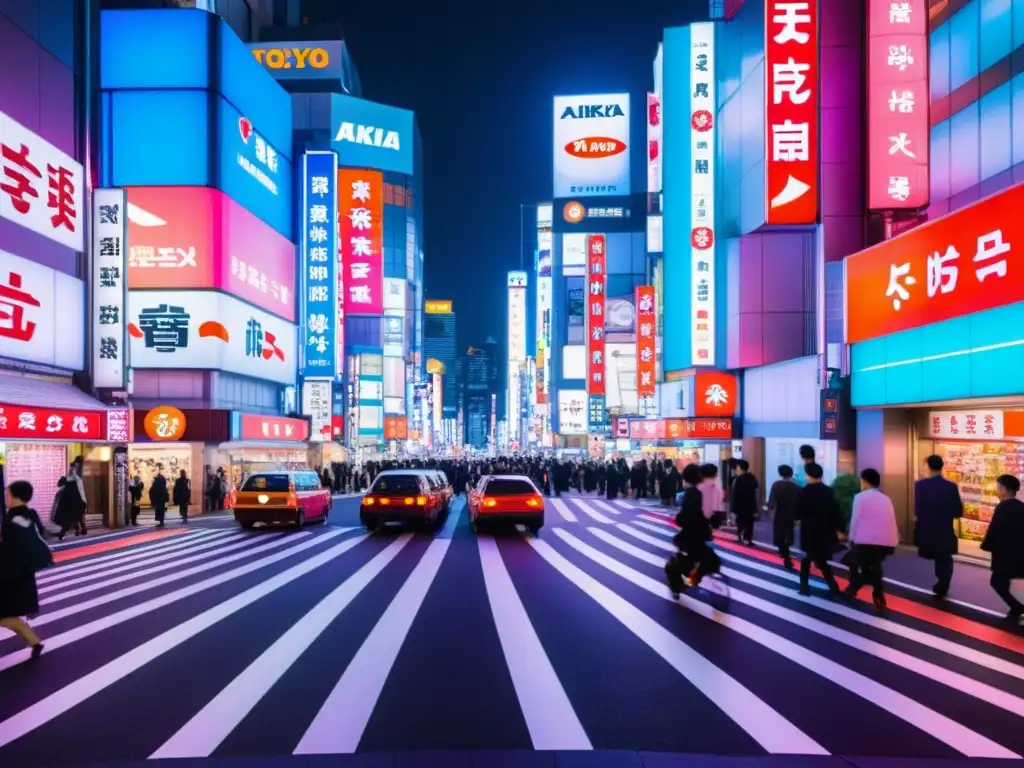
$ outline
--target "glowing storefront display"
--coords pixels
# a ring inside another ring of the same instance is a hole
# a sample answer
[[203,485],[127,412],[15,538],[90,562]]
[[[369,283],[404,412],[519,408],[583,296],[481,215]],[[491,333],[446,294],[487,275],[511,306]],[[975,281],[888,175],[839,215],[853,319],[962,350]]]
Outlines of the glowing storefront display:
[[809,225],[817,223],[819,163],[818,155],[819,129],[818,65],[819,57],[818,28],[818,0],[765,0],[766,142],[766,224]]
[[339,372],[338,323],[336,309],[338,302],[338,239],[337,235],[338,197],[337,156],[332,152],[306,152],[303,159],[302,259],[301,264],[302,285],[301,346],[301,369],[304,377],[335,379]]
[[630,195],[630,94],[615,94],[554,97],[554,198]]
[[343,305],[345,315],[384,315],[383,264],[383,174],[378,171],[345,169],[338,170],[338,186],[340,237],[339,251],[342,255],[342,275],[339,279],[344,295]]
[[715,264],[715,110],[716,106],[715,75],[714,25],[709,23],[691,24],[691,100],[691,218],[691,306],[690,328],[691,364],[695,366],[713,366],[715,362],[715,342],[716,324],[715,309],[716,287]]
[[929,198],[929,135],[930,131],[928,73],[928,8],[925,0],[905,0],[897,4],[887,0],[869,0],[867,66],[868,92],[868,187],[869,207],[876,210],[915,209],[927,206]]

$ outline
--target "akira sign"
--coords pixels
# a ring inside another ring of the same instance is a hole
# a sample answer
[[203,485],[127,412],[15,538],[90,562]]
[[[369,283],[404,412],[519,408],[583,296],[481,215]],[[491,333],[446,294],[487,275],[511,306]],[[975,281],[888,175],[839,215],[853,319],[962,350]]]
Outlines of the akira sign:
[[1011,188],[845,259],[846,343],[854,343],[1010,304],[1024,300],[1024,274],[1017,252],[1024,248],[1024,183]]
[[765,0],[766,140],[766,223],[776,225],[803,225],[816,223],[818,212],[818,58],[818,0]]

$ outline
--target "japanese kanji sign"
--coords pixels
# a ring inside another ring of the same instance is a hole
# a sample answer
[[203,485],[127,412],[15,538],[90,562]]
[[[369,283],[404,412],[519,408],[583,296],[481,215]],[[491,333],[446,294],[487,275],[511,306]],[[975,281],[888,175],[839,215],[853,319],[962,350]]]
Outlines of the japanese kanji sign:
[[227,292],[294,323],[300,296],[296,292],[295,245],[287,238],[219,190],[205,187],[128,187],[128,289],[213,289]]
[[636,305],[637,395],[642,398],[655,396],[656,392],[656,345],[655,341],[656,331],[655,290],[653,286],[642,285],[636,287]]
[[126,326],[127,296],[127,199],[124,189],[95,189],[93,193],[92,246],[92,280],[93,284],[92,317],[92,366],[94,387],[115,389],[125,387],[128,367]]
[[647,419],[643,420],[629,419],[629,435],[631,439],[642,440],[665,440],[698,439],[715,440],[732,438],[733,420],[728,418],[715,419],[709,418],[693,418],[689,419],[671,418],[669,419]]
[[932,438],[962,440],[998,441],[1004,439],[1004,412],[1000,410],[986,410],[980,409],[968,411],[931,411],[928,415],[928,436]]
[[339,374],[338,325],[338,189],[337,156],[333,151],[321,152],[306,152],[304,156],[301,279],[303,295],[300,337],[303,351],[301,367],[304,378],[335,380]]
[[587,395],[592,396],[604,396],[606,392],[605,371],[605,319],[607,278],[606,273],[607,260],[606,247],[606,237],[602,235],[588,235],[587,240],[587,250],[588,258],[586,282],[587,290],[586,302],[587,358]]
[[231,435],[233,440],[305,442],[310,438],[310,426],[308,420],[284,417],[255,415],[236,412],[232,412],[232,418]]
[[868,140],[869,158],[868,185],[869,207],[876,210],[915,209],[927,206],[929,199],[929,153],[928,12],[926,0],[869,0],[867,69],[868,85]]
[[34,442],[44,440],[83,441],[100,441],[105,440],[106,410],[73,410],[0,404],[0,440],[17,440]]
[[310,419],[311,425],[310,442],[326,442],[331,440],[332,432],[332,413],[333,409],[332,388],[332,383],[328,381],[304,381],[302,388],[302,413]]
[[10,220],[76,251],[84,251],[83,231],[84,177],[82,166],[60,150],[0,111],[0,217]]
[[343,268],[339,280],[343,293],[342,301],[345,315],[383,315],[384,308],[383,281],[383,175],[380,171],[341,169],[338,173],[338,200],[341,238],[339,248]]
[[690,65],[691,139],[691,217],[690,336],[691,362],[692,366],[712,366],[715,361],[715,169],[715,111],[716,107],[714,25],[709,22],[690,25],[691,43]]
[[818,69],[819,54],[818,31],[818,0],[765,0],[766,142],[766,224],[807,225],[816,223],[818,216],[818,158],[819,124]]
[[846,343],[853,343],[1017,302],[1024,300],[1024,269],[1020,254],[1024,246],[1024,183],[1018,185],[846,258],[845,265]]

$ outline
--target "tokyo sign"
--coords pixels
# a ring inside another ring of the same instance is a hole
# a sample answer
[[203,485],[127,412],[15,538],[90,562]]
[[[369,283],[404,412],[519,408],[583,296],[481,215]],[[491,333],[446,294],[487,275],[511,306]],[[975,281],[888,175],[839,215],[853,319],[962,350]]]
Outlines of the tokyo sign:
[[869,207],[876,210],[915,209],[927,206],[929,201],[929,151],[928,10],[926,0],[870,0],[868,19],[868,137],[869,159],[868,185]]
[[1024,271],[1015,251],[1024,250],[1024,183],[1013,187],[845,259],[846,343],[854,343],[1006,305],[1024,300]]
[[605,336],[606,280],[606,237],[602,235],[589,235],[587,239],[587,254],[588,252],[586,315],[587,319],[587,393],[591,396],[602,396],[606,395],[605,372]]
[[636,318],[637,362],[637,394],[639,398],[654,397],[656,393],[656,380],[655,337],[656,333],[655,290],[653,286],[644,285],[636,287]]
[[818,76],[819,47],[818,40],[818,0],[765,0],[766,110],[766,223],[777,225],[804,225],[816,223],[818,215],[818,149],[819,117]]

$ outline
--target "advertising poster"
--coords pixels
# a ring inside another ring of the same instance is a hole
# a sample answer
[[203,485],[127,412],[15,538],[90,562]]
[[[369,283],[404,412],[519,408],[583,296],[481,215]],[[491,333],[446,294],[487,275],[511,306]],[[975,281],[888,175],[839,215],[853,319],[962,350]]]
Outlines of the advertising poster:
[[415,124],[414,112],[342,94],[331,94],[331,124],[333,135],[332,148],[338,155],[339,165],[397,172],[412,176],[415,172],[414,144]]
[[220,370],[289,385],[294,384],[297,367],[297,330],[295,326],[230,296],[212,291],[129,291],[128,329],[132,368],[161,369]]
[[926,207],[929,201],[929,185],[930,97],[928,83],[928,9],[926,0],[912,0],[895,5],[889,0],[869,0],[867,64],[868,94],[868,185],[869,207],[876,210],[915,209]]
[[640,398],[654,397],[656,393],[656,342],[655,290],[653,286],[636,286],[637,330],[636,334],[637,346],[636,362],[637,394]]
[[337,215],[338,209],[337,158],[333,152],[306,152],[303,159],[302,259],[300,263],[303,295],[300,337],[302,346],[301,367],[304,378],[323,378],[334,380],[339,376],[338,321],[336,313],[338,284],[337,271]]
[[332,433],[332,383],[328,381],[304,381],[302,387],[302,414],[310,418],[310,442],[325,442],[330,441]]
[[558,390],[558,435],[585,435],[588,430],[587,392],[580,390]]
[[300,298],[295,285],[295,244],[220,191],[206,187],[132,187],[127,190],[128,214],[128,289],[215,289],[238,297],[291,322],[295,322]]
[[716,330],[715,303],[716,292],[715,247],[715,116],[714,25],[710,23],[691,24],[691,154],[693,165],[691,169],[691,308],[690,329],[691,366],[713,366],[715,362],[715,334]]
[[527,272],[513,271],[508,273],[507,289],[508,309],[508,352],[510,361],[516,363],[524,362],[527,356],[526,328],[527,324]]
[[98,389],[125,387],[128,368],[126,334],[127,290],[127,203],[124,189],[95,189],[93,193],[92,262],[93,295],[92,304],[92,363],[93,385]]
[[765,0],[766,144],[766,224],[809,225],[817,222],[818,212],[819,73],[818,0],[795,3],[788,0]]
[[630,177],[630,101],[628,93],[597,95],[559,96],[554,98],[554,198],[627,195],[631,194]]
[[378,171],[342,168],[338,170],[339,215],[341,239],[339,250],[342,260],[342,275],[340,279],[344,293],[344,315],[382,315],[384,310],[383,265],[383,174]]
[[586,306],[587,328],[587,393],[591,396],[602,396],[606,395],[605,378],[605,321],[607,276],[606,275],[606,239],[604,235],[589,235],[587,239],[588,265],[587,272],[587,302]]

